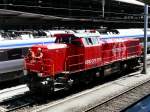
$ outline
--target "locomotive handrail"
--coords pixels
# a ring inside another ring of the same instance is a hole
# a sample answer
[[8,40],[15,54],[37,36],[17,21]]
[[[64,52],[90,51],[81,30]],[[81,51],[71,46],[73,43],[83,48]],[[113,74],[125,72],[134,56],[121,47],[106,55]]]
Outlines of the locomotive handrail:
[[70,64],[69,67],[80,65],[85,63],[78,63],[76,64]]
[[[110,60],[108,61],[109,63],[111,59],[116,59],[112,61],[112,62],[123,59],[127,59],[122,55],[128,56],[126,55],[134,55],[134,58],[136,55],[137,57],[140,52],[140,51],[136,50],[138,51],[133,50],[136,52],[131,52],[133,51],[129,52],[123,50],[124,47],[123,46],[121,47],[117,47],[113,49],[115,49],[119,48],[121,50],[116,51],[118,50],[114,51],[116,55],[112,55],[108,57],[105,58],[104,56],[103,60],[106,61],[103,63],[107,63],[107,60]],[[66,65],[67,61],[71,58],[82,56],[85,54],[78,54],[80,55],[76,55],[68,56],[67,60],[65,64],[65,71],[67,71],[67,66]],[[136,48],[140,45],[132,45],[128,47],[126,45],[125,49],[129,50],[133,48],[138,49]],[[70,70],[70,67],[76,66],[84,64],[84,61],[83,63],[81,62],[77,63],[68,65],[68,66]],[[105,50],[101,52],[105,52],[110,53],[108,52],[112,53],[112,49],[108,50]],[[116,54],[119,53],[121,54]],[[123,53],[124,51],[124,55]]]
[[134,47],[136,47],[140,45],[136,45],[132,46],[127,47],[129,46],[125,47],[127,48]]
[[[46,64],[44,62],[43,66],[44,64],[44,68],[45,66],[50,67],[50,68],[52,72],[53,77],[54,75],[54,67],[55,67],[52,59],[43,59],[43,61],[47,61],[47,60],[52,62],[52,65]],[[48,72],[49,74],[49,71]]]
[[[54,76],[54,64],[50,65],[45,65],[47,66],[51,69],[52,73],[52,76]],[[45,70],[44,72],[49,73],[50,73],[50,72],[49,68],[46,72]]]
[[84,56],[84,54],[78,54],[80,55],[76,55],[68,56],[68,58],[70,58],[80,56]]
[[[67,71],[67,60],[68,62],[70,58],[78,57],[83,56],[85,55],[83,54],[77,54],[79,55],[74,55],[68,56],[65,62],[65,71]],[[80,61],[79,63],[71,64],[68,65],[69,68],[68,68],[70,71],[70,67],[77,66],[84,64],[84,62],[81,63]],[[80,69],[79,67],[78,71]]]
[[[44,71],[46,66],[47,67],[50,68],[46,71],[43,72],[47,72],[50,73],[50,69],[52,72],[53,77],[54,75],[54,64],[52,59],[43,59],[35,60],[37,59],[33,59],[31,60],[30,61],[25,63],[26,66],[32,66],[36,64],[37,62],[37,64],[40,63],[41,63],[41,66]],[[52,65],[46,64],[45,61],[51,61],[52,63]],[[25,60],[29,60],[27,56],[25,59]],[[32,63],[30,62],[33,61]],[[38,70],[33,70],[36,71]]]
[[[122,53],[119,54],[121,55],[118,55],[116,54],[120,52],[124,52],[121,50],[122,51],[117,51],[116,49],[115,54],[116,55],[112,55],[108,57],[104,57],[103,59],[104,63],[108,63],[107,62],[108,59],[108,62],[112,62],[120,60],[122,60],[128,58],[131,58],[139,55],[140,51],[139,50],[135,51],[135,49],[133,53],[132,51],[130,52],[125,51],[125,52],[126,58],[125,58],[124,57],[122,54]],[[136,50],[139,45],[136,45],[132,46],[126,47],[127,50],[134,48],[135,48]],[[112,53],[112,49],[108,50],[101,51],[104,52],[111,53],[109,55]],[[111,61],[110,61],[111,59],[116,59]],[[122,48],[124,47],[120,47],[120,49]],[[127,57],[128,54],[129,56],[130,57]],[[117,47],[116,48],[117,50]],[[115,48],[114,47],[114,49],[115,49]],[[130,56],[130,55],[131,55],[132,56]]]

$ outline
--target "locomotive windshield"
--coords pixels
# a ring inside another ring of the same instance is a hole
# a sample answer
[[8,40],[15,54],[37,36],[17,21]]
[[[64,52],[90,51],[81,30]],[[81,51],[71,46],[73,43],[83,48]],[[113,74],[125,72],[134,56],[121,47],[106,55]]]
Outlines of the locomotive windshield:
[[66,35],[64,36],[59,37],[56,39],[56,43],[63,43],[68,44],[72,44],[75,39],[76,39],[78,38],[73,35]]

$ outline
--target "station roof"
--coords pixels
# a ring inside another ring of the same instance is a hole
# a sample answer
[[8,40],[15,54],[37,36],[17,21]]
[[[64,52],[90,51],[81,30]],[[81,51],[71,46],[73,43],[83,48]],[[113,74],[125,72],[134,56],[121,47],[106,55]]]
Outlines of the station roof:
[[140,1],[134,0],[116,0],[114,1],[118,1],[126,3],[133,4],[137,5],[144,6],[144,2],[142,2],[142,0],[141,1],[139,0]]
[[25,18],[31,18],[45,20],[55,20],[70,21],[91,21],[91,19],[79,18],[81,19],[75,18],[71,18],[58,16],[48,15],[33,13],[31,13],[19,11],[10,10],[4,9],[0,9],[0,16],[3,17],[10,17]]
[[[126,24],[133,23],[131,24],[138,23],[139,25],[143,24],[143,20],[142,16],[140,19],[139,15],[143,14],[143,6],[139,6],[132,4],[116,2],[118,0],[106,0],[105,3],[106,7],[105,8],[105,18],[102,17],[102,12],[99,8],[100,5],[95,5],[95,3],[92,5],[89,5],[92,3],[87,3],[87,6],[92,7],[89,9],[85,7],[82,8],[82,4],[84,6],[84,2],[80,5],[77,6],[79,7],[72,7],[68,8],[67,4],[66,5],[63,1],[61,7],[59,7],[59,4],[53,4],[57,6],[53,6],[52,4],[46,4],[48,5],[42,4],[41,5],[35,4],[29,4],[29,6],[23,2],[15,2],[16,1],[24,1],[22,0],[13,0],[14,2],[8,2],[8,4],[2,4],[0,1],[0,26],[5,28],[7,29],[13,27],[19,28],[20,27],[24,29],[24,27],[31,27],[32,29],[33,25],[36,29],[36,26],[43,27],[55,27],[61,26],[66,27],[70,26],[77,27],[83,27],[81,26],[83,25],[89,27],[91,27],[90,24],[85,24],[90,21],[93,25],[98,26],[106,26],[107,23],[111,26],[109,27],[114,26],[108,23],[111,23],[124,24],[128,23]],[[80,4],[80,0],[76,0],[72,0],[72,5],[78,3],[76,4]],[[99,1],[101,0],[81,0],[81,1]],[[136,1],[134,0],[123,0],[126,1]],[[133,8],[135,12],[130,12]],[[121,11],[115,11],[119,9]],[[82,23],[82,25],[76,25]],[[108,6],[107,3],[110,2]],[[45,1],[47,0],[43,0],[41,1]],[[101,4],[101,2],[97,3]],[[111,9],[110,11],[110,7],[111,5]],[[67,7],[67,8],[63,8],[63,7]],[[56,0],[59,1],[61,0]],[[22,5],[17,5],[20,4]],[[134,8],[132,7],[135,6]],[[34,10],[29,10],[32,9]]]
[[6,17],[14,16],[26,18],[35,18],[48,19],[61,19],[59,17],[46,15],[32,13],[17,11],[2,9],[0,9],[0,15]]
[[150,5],[150,0],[136,0],[144,3],[145,3],[149,5]]
[[149,5],[150,5],[150,0],[116,0],[114,1],[118,1],[132,4],[140,5],[144,5],[144,3],[145,3]]

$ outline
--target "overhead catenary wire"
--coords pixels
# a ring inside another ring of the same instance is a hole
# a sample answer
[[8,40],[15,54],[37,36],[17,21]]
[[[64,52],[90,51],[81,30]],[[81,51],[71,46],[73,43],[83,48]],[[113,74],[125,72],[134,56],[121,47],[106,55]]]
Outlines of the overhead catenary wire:
[[[98,10],[94,10],[80,9],[72,8],[58,7],[53,7],[49,6],[49,7],[42,6],[38,5],[40,6],[32,5],[33,6],[29,5],[22,5],[8,4],[0,4],[0,6],[5,6],[20,7],[32,8],[47,9],[62,10],[75,11],[86,12],[101,13],[103,12]],[[124,13],[116,12],[112,12],[106,11],[108,12],[105,11],[106,14],[114,14],[118,15],[116,14],[121,15],[135,16],[139,16],[144,15],[143,13],[139,14],[134,14]]]

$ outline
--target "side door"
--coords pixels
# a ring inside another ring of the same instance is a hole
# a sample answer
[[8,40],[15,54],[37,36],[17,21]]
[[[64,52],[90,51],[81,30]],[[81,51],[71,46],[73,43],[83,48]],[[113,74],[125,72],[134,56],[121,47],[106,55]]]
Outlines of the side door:
[[90,38],[85,38],[86,42],[85,51],[85,63],[86,69],[90,69],[101,65],[102,64],[101,53],[101,46],[99,42],[96,37],[92,37]]
[[72,40],[71,44],[68,44],[69,50],[68,48],[69,51],[68,52],[67,63],[68,67],[67,67],[69,71],[76,71],[83,70],[85,67],[85,63],[84,62],[85,58],[84,51],[85,53],[84,49],[83,42],[82,44],[81,38],[77,38],[74,40]]

